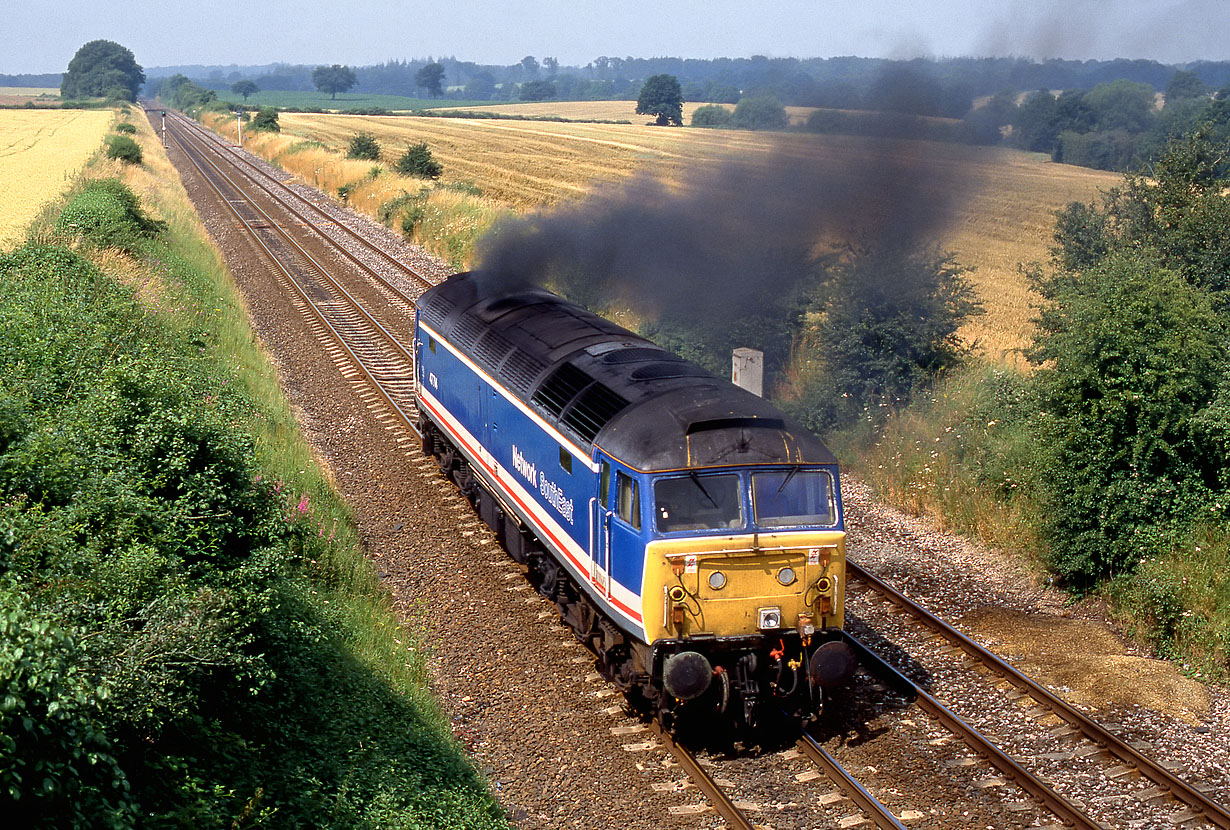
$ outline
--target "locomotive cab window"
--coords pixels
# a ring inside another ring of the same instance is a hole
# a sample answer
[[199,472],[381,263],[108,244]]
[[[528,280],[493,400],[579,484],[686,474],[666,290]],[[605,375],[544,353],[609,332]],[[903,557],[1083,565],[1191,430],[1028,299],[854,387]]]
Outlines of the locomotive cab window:
[[637,481],[621,472],[617,472],[616,480],[617,488],[617,514],[620,519],[629,524],[634,528],[639,530],[641,526],[639,489]]
[[805,470],[795,467],[787,470],[754,473],[752,478],[755,518],[758,526],[768,528],[808,525],[833,526],[836,522],[836,509],[832,475],[825,470]]
[[694,473],[687,476],[659,480],[654,484],[655,516],[658,532],[669,532],[743,528],[744,524],[740,477],[735,474],[712,474],[702,475]]

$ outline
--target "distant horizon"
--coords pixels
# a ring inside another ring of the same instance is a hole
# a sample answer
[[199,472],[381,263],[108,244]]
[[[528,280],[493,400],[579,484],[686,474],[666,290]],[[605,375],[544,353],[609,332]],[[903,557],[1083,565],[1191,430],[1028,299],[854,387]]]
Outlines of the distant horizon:
[[1221,0],[864,0],[856,6],[829,0],[676,0],[664,5],[644,0],[625,0],[623,4],[589,6],[563,0],[509,0],[494,6],[484,0],[457,0],[445,7],[416,0],[354,0],[344,8],[314,0],[217,0],[209,5],[178,0],[102,0],[92,3],[47,0],[42,4],[17,4],[0,24],[6,47],[0,55],[0,75],[62,73],[80,45],[96,39],[112,40],[130,49],[142,67],[297,65],[343,64],[356,67],[448,56],[484,65],[511,66],[527,55],[557,58],[562,66],[583,67],[599,56],[665,56],[692,59],[867,57],[895,59],[1017,56],[1034,60],[1152,60],[1167,65],[1230,60],[1230,4]]

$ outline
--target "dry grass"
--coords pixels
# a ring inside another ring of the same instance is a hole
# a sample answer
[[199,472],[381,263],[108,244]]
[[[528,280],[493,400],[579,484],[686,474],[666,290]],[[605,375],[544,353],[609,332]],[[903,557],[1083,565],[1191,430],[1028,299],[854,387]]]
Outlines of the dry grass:
[[99,149],[115,114],[111,110],[0,110],[0,248],[10,249],[21,241],[26,227],[37,215],[43,205],[57,198],[70,186],[86,163]]
[[[853,170],[872,168],[914,158],[936,167],[941,181],[966,181],[970,194],[934,242],[974,270],[971,277],[988,310],[963,332],[989,359],[1017,363],[1016,352],[1028,342],[1033,296],[1020,271],[1020,264],[1047,260],[1054,211],[1073,200],[1087,201],[1120,179],[1117,175],[1052,163],[1043,156],[996,148],[853,137],[650,127],[641,116],[632,125],[358,116],[283,113],[281,137],[261,137],[253,147],[311,183],[334,193],[341,184],[357,183],[351,202],[368,212],[401,191],[416,193],[423,183],[394,176],[386,170],[408,145],[425,140],[445,170],[441,184],[479,189],[477,212],[530,211],[585,197],[596,188],[642,172],[686,189],[688,172],[716,163],[759,164],[779,153],[801,157],[840,178]],[[636,107],[631,101],[498,105],[481,109],[510,112],[610,119],[627,117]],[[348,162],[341,157],[352,136],[361,130],[373,133],[381,146],[384,173],[364,184],[372,162]],[[334,151],[309,150],[288,154],[287,149],[306,140],[320,143]],[[467,256],[440,250],[430,238],[417,239],[462,266]],[[217,127],[234,140],[234,124],[223,122]],[[862,235],[870,229],[846,228],[847,233]]]

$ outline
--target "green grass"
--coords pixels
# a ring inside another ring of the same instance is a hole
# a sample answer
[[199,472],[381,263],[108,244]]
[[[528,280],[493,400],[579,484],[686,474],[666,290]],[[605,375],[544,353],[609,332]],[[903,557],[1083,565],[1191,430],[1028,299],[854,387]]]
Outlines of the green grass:
[[245,104],[250,107],[271,106],[282,108],[315,109],[338,111],[380,108],[392,111],[404,111],[440,107],[447,101],[448,106],[473,106],[492,103],[488,101],[457,101],[449,99],[425,99],[413,97],[378,94],[366,94],[354,92],[340,93],[334,98],[328,94],[316,91],[263,90],[249,96],[246,103],[241,95],[231,92],[229,88],[215,90],[219,100],[236,104]]
[[[49,826],[238,826],[455,827],[494,828],[506,826],[489,792],[452,737],[448,721],[427,688],[422,652],[403,630],[361,547],[349,510],[315,462],[246,319],[244,305],[182,193],[147,171],[136,171],[153,188],[146,205],[168,224],[124,256],[83,247],[94,263],[60,245],[50,208],[32,232],[41,241],[0,259],[6,289],[0,303],[0,630],[0,689],[2,734],[18,736],[0,764],[0,785],[18,788],[24,809]],[[23,721],[38,731],[35,743],[22,737]],[[45,772],[17,780],[10,773],[39,768]]]

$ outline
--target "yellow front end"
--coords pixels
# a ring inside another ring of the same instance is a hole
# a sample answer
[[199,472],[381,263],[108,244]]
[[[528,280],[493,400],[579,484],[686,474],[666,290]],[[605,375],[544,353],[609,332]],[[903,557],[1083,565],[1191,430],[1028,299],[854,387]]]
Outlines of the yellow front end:
[[703,635],[723,637],[753,635],[774,630],[763,626],[766,612],[780,611],[780,630],[799,630],[804,633],[842,626],[844,617],[845,535],[843,531],[791,531],[653,541],[648,547],[643,589],[643,614],[648,641]]

